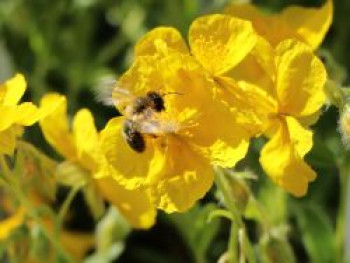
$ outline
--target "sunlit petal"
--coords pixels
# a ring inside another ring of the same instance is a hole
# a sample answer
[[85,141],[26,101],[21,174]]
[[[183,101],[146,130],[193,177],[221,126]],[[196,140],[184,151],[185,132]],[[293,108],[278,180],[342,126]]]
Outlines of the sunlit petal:
[[154,29],[141,38],[135,46],[135,57],[140,56],[146,56],[144,55],[150,56],[159,54],[160,55],[167,53],[167,49],[175,50],[181,53],[189,53],[188,49],[179,31],[174,28],[168,27],[161,27]]
[[226,15],[211,15],[198,18],[192,24],[189,31],[189,41],[192,53],[205,69],[215,75],[219,75],[228,71],[238,64],[252,49],[256,42],[256,35],[250,22],[239,19]]

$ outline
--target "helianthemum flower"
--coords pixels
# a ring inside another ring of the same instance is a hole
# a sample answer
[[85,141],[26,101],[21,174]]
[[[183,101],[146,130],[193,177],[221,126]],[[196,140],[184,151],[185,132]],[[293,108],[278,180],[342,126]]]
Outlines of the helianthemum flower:
[[311,8],[292,6],[285,9],[280,13],[269,15],[265,14],[253,5],[252,4],[230,5],[225,9],[224,13],[233,15],[233,16],[252,21],[254,27],[258,34],[265,38],[267,40],[274,46],[278,45],[283,39],[294,38],[304,42],[310,45],[312,49],[316,49],[322,42],[331,24],[333,15],[333,5],[332,0],[326,0],[326,2],[321,8]]
[[0,85],[0,112],[1,116],[0,123],[0,154],[12,154],[15,148],[16,143],[16,139],[22,132],[22,127],[32,125],[39,120],[45,111],[40,111],[32,102],[26,102],[18,104],[26,89],[26,82],[22,74],[17,74],[12,78]]
[[[54,111],[39,122],[46,140],[66,159],[65,163],[69,166],[76,166],[75,171],[85,174],[91,179],[90,183],[95,184],[100,193],[109,201],[119,209],[120,211],[134,227],[143,228],[149,227],[154,224],[156,214],[155,209],[151,205],[147,193],[137,190],[127,190],[110,177],[114,172],[100,153],[99,142],[99,136],[95,126],[93,117],[87,109],[80,110],[75,116],[73,120],[72,129],[69,128],[66,110],[67,105],[65,97],[58,94],[49,94],[44,96],[41,102],[41,106],[45,107],[52,104],[57,105]],[[100,174],[101,179],[93,179],[96,174]],[[102,174],[101,169],[102,165],[107,175]]]
[[[102,147],[108,160],[119,173],[117,180],[128,188],[133,189],[138,188],[150,192],[157,207],[168,212],[183,211],[189,208],[210,189],[213,182],[212,164],[230,168],[245,156],[251,134],[255,134],[258,126],[253,116],[243,105],[244,95],[241,90],[235,94],[236,84],[226,73],[241,61],[255,45],[256,37],[249,22],[223,15],[212,15],[199,18],[192,24],[189,35],[191,51],[190,52],[178,31],[172,28],[158,28],[148,33],[135,47],[135,61],[131,68],[120,78],[115,88],[114,97],[117,107],[123,112],[121,100],[122,93],[134,96],[134,100],[128,101],[132,108],[138,98],[145,98],[149,92],[156,92],[163,100],[165,106],[161,110],[147,109],[141,114],[132,113],[128,110],[125,116],[112,119],[102,132]],[[136,146],[146,145],[136,152],[130,145],[130,122],[137,133],[133,138],[142,141]],[[224,94],[230,96],[226,101]],[[228,105],[228,101],[237,103]]]
[[256,84],[252,84],[251,82],[239,81],[240,85],[245,86],[250,86],[252,90],[259,89],[265,93],[264,103],[260,102],[255,105],[250,105],[251,108],[256,107],[256,112],[263,118],[266,125],[263,133],[270,139],[261,151],[260,161],[264,170],[274,182],[296,196],[301,196],[306,194],[309,182],[316,178],[316,173],[304,162],[303,158],[311,149],[313,144],[312,139],[312,131],[307,128],[317,120],[321,108],[325,101],[324,85],[327,77],[325,68],[322,63],[313,53],[311,48],[307,45],[296,40],[289,39],[281,42],[277,46],[273,51],[273,56],[268,61],[272,62],[269,66],[271,72],[267,75],[269,80]]

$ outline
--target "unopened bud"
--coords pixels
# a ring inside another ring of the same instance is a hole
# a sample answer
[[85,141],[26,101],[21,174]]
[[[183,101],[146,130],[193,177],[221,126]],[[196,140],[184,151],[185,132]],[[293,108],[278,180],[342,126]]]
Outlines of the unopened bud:
[[343,111],[341,113],[338,125],[339,125],[339,129],[344,146],[348,149],[350,148],[350,106],[346,105],[348,106],[345,106]]
[[345,95],[339,85],[335,82],[331,80],[327,80],[325,87],[325,91],[327,99],[328,99],[329,103],[335,106],[340,109],[342,109],[344,106],[345,99]]

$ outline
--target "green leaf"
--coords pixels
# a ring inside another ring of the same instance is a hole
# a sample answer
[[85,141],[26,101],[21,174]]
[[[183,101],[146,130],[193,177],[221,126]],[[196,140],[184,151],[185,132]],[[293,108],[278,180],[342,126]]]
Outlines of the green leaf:
[[312,262],[317,263],[327,263],[332,262],[335,257],[335,237],[333,229],[330,221],[326,213],[319,207],[310,203],[303,205],[300,204],[294,205],[292,210],[302,234],[301,238],[307,252]]
[[266,263],[281,263],[279,262],[288,263],[292,263],[296,262],[293,252],[293,251],[290,245],[285,237],[282,237],[273,235],[269,235],[268,237],[262,239],[259,244],[258,251],[259,249],[259,254],[261,258],[261,262]]
[[51,201],[55,199],[56,189],[56,179],[54,175],[56,169],[57,163],[37,149],[37,148],[29,143],[23,141],[19,141],[18,144],[16,157],[15,162],[14,172],[18,177],[18,179],[21,183],[22,187],[29,191],[33,191],[37,194],[41,195],[45,199],[51,200]]
[[204,206],[197,205],[190,210],[186,213],[182,214],[174,214],[170,216],[171,220],[173,221],[180,231],[180,232],[193,252],[197,262],[205,262],[205,256],[206,252],[219,229],[220,220],[208,220],[210,214],[217,210],[217,207],[213,204],[208,204]]

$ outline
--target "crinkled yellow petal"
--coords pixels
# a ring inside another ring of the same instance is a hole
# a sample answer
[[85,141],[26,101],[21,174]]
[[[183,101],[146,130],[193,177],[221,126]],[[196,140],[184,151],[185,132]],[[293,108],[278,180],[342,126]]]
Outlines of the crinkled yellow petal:
[[309,8],[292,6],[285,9],[279,14],[275,14],[269,15],[262,12],[252,4],[232,5],[228,6],[225,10],[224,13],[232,15],[236,17],[251,21],[257,33],[266,39],[274,46],[285,39],[294,38],[304,42],[310,45],[315,50],[322,42],[331,24],[333,15],[333,5],[332,0],[327,0],[325,4],[320,8]]
[[262,86],[251,83],[240,80],[237,84],[233,79],[226,77],[221,77],[217,79],[218,87],[218,94],[217,98],[228,103],[228,105],[237,117],[237,122],[240,126],[245,127],[249,131],[251,135],[256,135],[263,132],[267,123],[269,115],[277,111],[277,104],[273,96],[267,88],[265,90]]
[[310,115],[318,111],[325,102],[326,96],[325,97],[324,87],[327,76],[325,68],[321,61],[314,55],[312,51],[307,45],[295,40],[285,40],[278,45],[276,49],[276,63],[277,71],[276,86],[279,103],[279,110],[281,113],[290,114],[296,116],[305,116]]
[[293,6],[286,8],[280,15],[281,19],[283,19],[290,27],[294,31],[303,38],[305,42],[309,44],[313,49],[317,49],[321,44],[332,22],[333,16],[333,0],[326,0],[326,3],[322,7],[318,8],[309,8]]
[[0,131],[6,130],[7,129],[13,124],[14,124],[17,117],[16,112],[16,106],[12,106],[0,105],[0,113],[2,117],[0,119]]
[[274,46],[283,40],[289,38],[294,38],[303,41],[302,36],[298,35],[287,23],[277,15],[271,15],[265,14],[252,4],[240,4],[238,5],[231,5],[224,9],[224,13],[232,15],[232,16],[247,20],[252,22],[254,28],[258,34],[264,38]]
[[[195,124],[192,126],[183,121],[183,130],[184,136],[189,137],[188,140],[192,143],[205,149],[212,164],[225,167],[234,167],[236,163],[245,156],[249,143],[249,139],[255,132],[255,123],[250,123],[247,116],[237,111],[232,111],[225,104],[214,98],[213,91],[216,87],[213,83],[202,76],[199,72],[179,71],[178,77],[172,82],[169,81],[169,87],[173,86],[179,93],[183,95],[172,98],[172,101],[168,105],[170,111],[177,117],[184,116],[186,112],[190,112],[194,116],[191,116]],[[215,127],[221,127],[216,129]]]
[[[178,53],[172,53],[165,56],[146,56],[138,57],[126,73],[119,79],[118,83],[120,87],[129,91],[136,96],[144,96],[149,91],[156,91],[161,94],[165,94],[177,90],[170,90],[168,82],[173,80],[176,76],[179,69],[185,69],[190,71],[199,69],[198,63],[189,55]],[[168,96],[165,98],[177,97],[174,95],[172,96]]]
[[253,48],[256,42],[256,35],[250,22],[235,18],[228,15],[208,15],[196,19],[192,24],[189,31],[189,41],[192,53],[205,69],[215,75],[224,74],[238,64]]
[[13,215],[5,219],[1,220],[0,221],[0,241],[6,240],[8,238],[12,231],[19,227],[23,222],[25,213],[23,212],[25,211],[24,208],[19,208]]
[[228,73],[228,75],[238,82],[242,81],[246,83],[248,82],[266,91],[270,96],[275,97],[275,91],[274,84],[276,72],[274,59],[275,57],[275,51],[273,47],[262,37],[258,36],[256,45],[248,55],[244,58],[242,62],[237,65],[233,70]]
[[302,159],[311,149],[313,144],[313,136],[311,131],[303,127],[300,122],[296,119],[292,117],[285,117],[290,138],[291,142]]
[[95,160],[98,159],[98,135],[97,130],[94,123],[94,119],[90,111],[86,109],[82,109],[78,111],[73,120],[73,134],[77,151],[78,157],[81,165],[92,172],[96,171],[98,165]]
[[117,117],[110,120],[106,126],[101,132],[101,149],[105,155],[108,162],[116,172],[112,174],[117,180],[119,182],[128,189],[135,189],[140,187],[144,184],[149,172],[154,172],[150,166],[153,156],[153,151],[152,142],[146,141],[145,151],[141,153],[134,151],[127,143],[123,133],[123,124],[126,118],[122,117]]
[[41,114],[39,110],[35,105],[30,102],[26,102],[21,104],[16,107],[16,113],[17,117],[15,119],[15,123],[18,124],[25,126],[29,126],[34,124],[34,123],[38,121],[41,116]]
[[138,190],[128,190],[119,184],[111,177],[106,177],[99,179],[95,180],[101,193],[104,197],[107,200],[117,207],[120,211],[130,223],[133,227],[138,228],[148,228],[154,225],[156,216],[156,210],[154,206],[151,202],[150,198],[146,191]]
[[17,132],[16,127],[13,126],[3,131],[0,131],[0,154],[6,154],[11,155],[13,154],[15,149],[16,143]]
[[159,27],[148,32],[145,36],[141,38],[135,46],[134,53],[135,51],[135,57],[140,56],[146,56],[144,55],[150,56],[158,54],[166,54],[167,50],[170,49],[175,50],[181,53],[189,53],[188,49],[179,31],[174,28],[168,27]]
[[320,110],[310,115],[299,117],[297,118],[300,123],[305,127],[309,127],[315,124],[319,119],[322,113],[322,109],[320,109]]
[[[260,162],[264,170],[271,180],[289,192],[298,197],[305,195],[307,192],[309,182],[313,181],[316,177],[316,173],[306,164],[302,158],[302,156],[309,147],[310,142],[307,142],[307,138],[310,138],[310,133],[306,129],[302,130],[301,126],[297,125],[294,121],[288,120],[288,126],[286,122],[282,121],[278,130],[262,149],[260,158]],[[306,136],[303,139],[297,138],[302,141],[295,141],[297,136]],[[292,139],[290,135],[289,128],[293,137]]]
[[18,125],[28,126],[32,125],[37,121],[39,120],[40,116],[40,112],[37,107],[33,104],[29,102],[28,102],[17,105],[0,105],[0,113],[2,114],[2,118],[0,120],[0,130],[4,130],[14,124],[20,124]]
[[[45,110],[46,109],[51,109],[52,111],[47,115],[41,119],[39,123],[45,138],[50,145],[65,158],[71,160],[75,161],[77,158],[77,150],[75,146],[74,139],[72,135],[69,130],[67,115],[67,102],[65,97],[59,94],[55,93],[51,93],[46,95],[41,99],[40,108]],[[52,105],[56,106],[52,110]]]
[[184,141],[175,137],[169,137],[165,155],[167,161],[162,172],[162,178],[151,186],[152,196],[159,209],[161,209],[168,213],[177,212],[183,212],[191,208],[195,202],[204,196],[209,190],[213,183],[213,171],[211,166],[207,159]]
[[1,104],[6,105],[14,105],[18,104],[18,103],[22,97],[26,89],[26,82],[24,76],[21,74],[16,74],[15,76],[8,80],[0,86],[0,98]]

